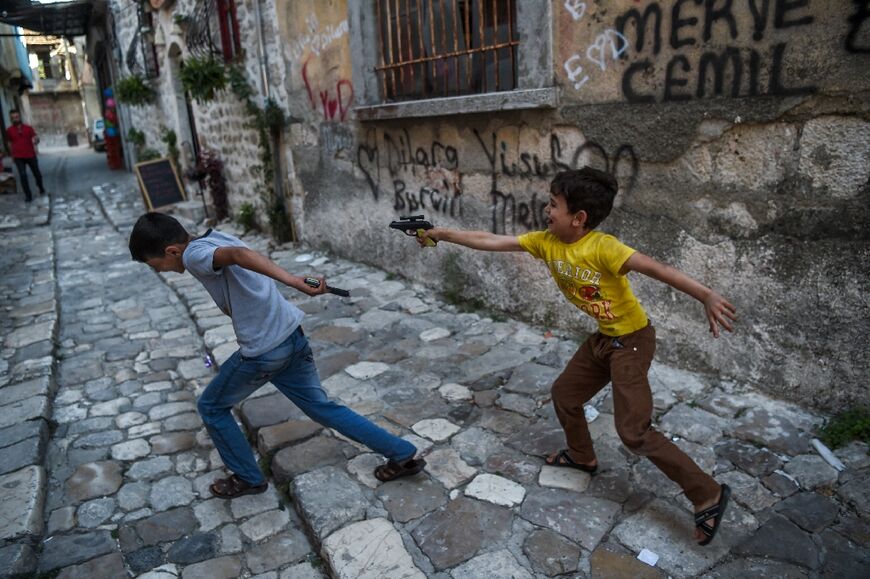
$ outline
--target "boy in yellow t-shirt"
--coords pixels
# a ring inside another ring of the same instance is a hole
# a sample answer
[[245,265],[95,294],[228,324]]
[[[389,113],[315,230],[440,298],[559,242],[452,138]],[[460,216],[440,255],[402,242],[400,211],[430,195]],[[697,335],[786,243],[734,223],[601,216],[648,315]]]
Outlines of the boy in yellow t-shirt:
[[600,330],[585,341],[552,386],[552,398],[558,418],[565,432],[568,447],[547,457],[546,464],[592,472],[598,468],[583,409],[584,404],[608,383],[612,381],[615,425],[621,440],[633,453],[647,457],[666,475],[680,485],[695,507],[696,540],[702,545],[708,544],[717,532],[729,500],[730,490],[727,485],[719,485],[672,442],[651,427],[653,404],[647,374],[655,349],[655,331],[631,289],[626,276],[629,271],[639,272],[665,283],[695,298],[703,304],[712,335],[718,339],[720,325],[729,332],[736,317],[736,309],[720,295],[683,273],[636,251],[609,235],[594,230],[610,213],[618,187],[616,179],[610,174],[587,167],[558,173],[551,183],[550,199],[546,209],[548,229],[515,237],[485,232],[435,228],[422,232],[417,240],[423,246],[428,238],[486,251],[525,251],[546,263],[554,280],[569,301],[597,320]]

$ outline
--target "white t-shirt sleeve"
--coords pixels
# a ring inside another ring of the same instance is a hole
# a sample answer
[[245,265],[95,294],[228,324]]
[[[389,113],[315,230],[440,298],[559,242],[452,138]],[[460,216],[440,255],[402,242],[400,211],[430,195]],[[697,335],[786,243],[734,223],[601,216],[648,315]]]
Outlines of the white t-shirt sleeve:
[[186,268],[194,275],[200,277],[204,277],[217,276],[222,274],[222,268],[215,270],[213,264],[214,254],[217,248],[216,246],[196,240],[190,243],[183,254],[183,262]]

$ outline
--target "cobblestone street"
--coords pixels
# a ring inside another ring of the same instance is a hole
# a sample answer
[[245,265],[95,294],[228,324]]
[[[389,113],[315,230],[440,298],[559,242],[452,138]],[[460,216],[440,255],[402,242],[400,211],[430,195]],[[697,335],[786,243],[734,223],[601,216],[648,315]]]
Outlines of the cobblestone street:
[[[2,350],[0,369],[0,575],[45,573],[65,579],[134,577],[200,579],[251,577],[266,579],[362,578],[523,578],[559,576],[609,578],[867,577],[870,572],[870,465],[867,446],[856,442],[835,451],[846,468],[839,473],[814,450],[811,441],[826,416],[764,396],[755,386],[654,363],[651,373],[656,407],[655,424],[717,480],[733,488],[732,502],[719,534],[708,548],[693,544],[692,508],[675,483],[623,447],[615,430],[608,387],[586,407],[601,469],[596,475],[545,466],[543,456],[566,445],[549,400],[549,387],[579,345],[571,338],[500,315],[466,311],[441,299],[432,289],[303,245],[274,246],[264,235],[245,235],[243,240],[294,274],[326,275],[330,284],[351,290],[351,298],[309,297],[284,287],[281,292],[302,309],[323,384],[331,396],[418,446],[429,464],[422,474],[381,484],[371,474],[382,458],[309,420],[269,384],[241,405],[237,413],[272,483],[267,493],[227,501],[210,497],[209,484],[226,472],[196,411],[196,397],[236,347],[231,323],[191,275],[157,274],[130,259],[126,237],[144,206],[132,175],[106,170],[104,156],[78,149],[44,155],[49,196],[26,207],[21,196],[0,195]],[[653,567],[637,559],[643,550],[657,556]],[[242,236],[231,223],[219,229]]]

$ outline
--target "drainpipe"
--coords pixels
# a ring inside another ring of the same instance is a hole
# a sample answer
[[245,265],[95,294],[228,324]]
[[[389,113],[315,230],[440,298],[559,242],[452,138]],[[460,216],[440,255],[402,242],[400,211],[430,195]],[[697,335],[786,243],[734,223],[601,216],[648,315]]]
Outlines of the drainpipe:
[[[272,153],[274,170],[273,181],[273,186],[284,217],[288,222],[291,241],[296,241],[295,228],[292,219],[287,210],[284,195],[282,160],[280,147],[281,137],[280,133],[271,135],[272,139]],[[270,83],[267,59],[263,35],[260,0],[252,0],[254,11],[258,48],[258,62],[260,70],[261,88],[265,99],[270,99]]]
[[261,89],[263,94],[266,99],[270,98],[270,93],[268,69],[267,65],[265,48],[262,31],[262,23],[260,7],[260,0],[252,0],[254,11],[256,29],[258,45],[258,62],[260,70]]

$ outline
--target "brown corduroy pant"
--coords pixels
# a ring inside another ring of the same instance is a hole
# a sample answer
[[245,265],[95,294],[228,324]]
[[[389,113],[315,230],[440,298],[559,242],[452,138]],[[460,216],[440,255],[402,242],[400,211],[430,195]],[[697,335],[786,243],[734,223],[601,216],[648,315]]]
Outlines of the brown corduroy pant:
[[720,488],[713,478],[704,472],[678,447],[651,426],[653,407],[652,395],[647,375],[655,350],[655,330],[651,324],[641,330],[616,338],[597,333],[589,337],[578,350],[552,386],[552,398],[558,418],[566,435],[569,456],[577,462],[586,463],[596,460],[583,408],[584,404],[608,383],[612,382],[615,427],[622,441],[631,452],[648,458],[667,476],[681,487],[689,500],[696,505],[716,498]]

